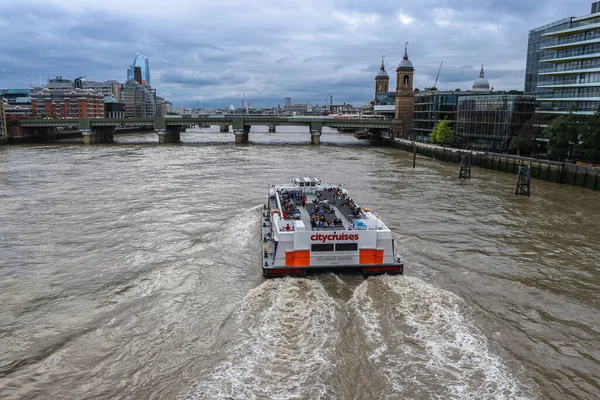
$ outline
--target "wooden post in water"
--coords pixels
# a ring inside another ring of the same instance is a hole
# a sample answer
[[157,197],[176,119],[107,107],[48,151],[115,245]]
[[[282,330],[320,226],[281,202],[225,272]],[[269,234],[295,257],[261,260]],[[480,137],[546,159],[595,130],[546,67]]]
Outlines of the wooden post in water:
[[416,166],[416,143],[413,142],[413,170]]
[[471,162],[470,157],[470,155],[465,155],[463,154],[461,158],[460,170],[459,175],[459,180],[462,179],[469,179],[471,178],[470,169]]
[[531,170],[531,166],[522,165],[519,169],[518,175],[518,179],[516,187],[515,196],[520,195],[526,195],[530,198],[530,188]]

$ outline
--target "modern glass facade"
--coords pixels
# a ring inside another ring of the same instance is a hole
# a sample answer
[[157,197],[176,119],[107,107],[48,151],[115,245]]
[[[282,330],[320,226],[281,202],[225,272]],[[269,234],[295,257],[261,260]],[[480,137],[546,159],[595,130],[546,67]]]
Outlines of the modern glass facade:
[[455,133],[455,124],[458,107],[458,99],[462,97],[478,95],[478,93],[467,91],[463,92],[459,91],[434,91],[430,92],[425,92],[415,93],[414,99],[413,118],[413,133],[417,140],[422,141],[427,141],[430,134],[437,123],[443,120],[447,120],[452,131]]
[[154,93],[134,81],[130,80],[123,87],[121,96],[125,105],[125,118],[151,118],[155,117],[156,111],[156,102]]
[[564,114],[573,106],[577,114],[593,114],[600,105],[600,14],[597,6],[592,8],[592,14],[579,17],[566,18],[530,31],[529,38],[525,85],[525,93],[535,93],[540,103],[538,112],[546,114]]
[[127,76],[127,81],[135,80],[135,67],[139,67],[141,70],[141,82],[138,82],[143,86],[151,86],[150,74],[148,58],[138,52],[135,57],[132,65],[130,69],[128,69]]
[[536,101],[534,96],[505,94],[490,95],[464,96],[458,98],[458,109],[455,126],[457,141],[465,148],[488,151],[503,152],[508,150],[510,138],[517,135],[522,125],[532,117],[535,112]]

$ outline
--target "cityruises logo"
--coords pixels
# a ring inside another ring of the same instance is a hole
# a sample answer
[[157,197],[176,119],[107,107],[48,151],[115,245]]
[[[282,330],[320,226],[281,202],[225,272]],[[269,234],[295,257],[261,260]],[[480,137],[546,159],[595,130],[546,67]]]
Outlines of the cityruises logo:
[[350,234],[342,233],[340,234],[330,234],[326,235],[322,234],[314,234],[310,237],[311,241],[318,241],[324,243],[327,241],[342,240],[359,240],[359,235],[357,234]]

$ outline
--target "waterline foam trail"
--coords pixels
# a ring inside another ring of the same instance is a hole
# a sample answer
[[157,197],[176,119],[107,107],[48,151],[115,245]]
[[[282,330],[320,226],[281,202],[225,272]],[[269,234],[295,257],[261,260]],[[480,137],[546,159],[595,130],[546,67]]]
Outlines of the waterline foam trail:
[[321,283],[315,280],[284,278],[265,282],[247,294],[235,315],[235,325],[239,331],[228,357],[211,372],[199,378],[187,399],[282,399],[297,398],[326,399],[334,396],[333,390],[327,382],[334,366],[333,352],[339,339],[338,333],[333,327],[340,314],[340,307],[327,293]]
[[465,315],[466,304],[461,298],[450,292],[438,289],[416,278],[383,276],[365,282],[357,287],[355,295],[347,304],[357,312],[357,317],[362,321],[367,343],[372,349],[369,357],[386,376],[391,384],[388,393],[393,398],[485,399],[529,399],[534,397],[525,393],[526,388],[509,369],[498,356],[491,353],[487,339]]

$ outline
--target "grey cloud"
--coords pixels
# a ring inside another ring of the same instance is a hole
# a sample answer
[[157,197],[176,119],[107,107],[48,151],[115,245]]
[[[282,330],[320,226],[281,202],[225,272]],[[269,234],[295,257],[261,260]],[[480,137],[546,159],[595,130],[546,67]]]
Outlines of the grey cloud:
[[[281,103],[286,95],[294,100],[322,104],[327,93],[334,92],[334,101],[359,104],[372,98],[375,78],[383,53],[393,88],[395,84],[395,69],[402,57],[404,40],[410,42],[409,55],[415,67],[415,86],[427,87],[433,85],[440,61],[445,60],[437,87],[468,89],[477,76],[481,63],[486,66],[486,76],[496,89],[522,89],[528,30],[564,17],[589,13],[590,0],[563,1],[549,0],[542,5],[536,0],[407,0],[400,2],[389,0],[332,0],[328,2],[275,0],[247,3],[239,7],[228,4],[202,3],[191,7],[187,1],[172,0],[168,3],[147,0],[145,8],[121,7],[114,1],[80,3],[76,8],[66,0],[28,0],[0,3],[0,27],[4,27],[0,42],[1,66],[0,87],[23,87],[25,81],[59,75],[70,78],[82,75],[95,80],[115,79],[122,81],[137,51],[149,56],[153,85],[159,93],[168,93],[175,104],[193,105],[201,99],[206,104],[239,104],[243,91],[257,105],[273,105]],[[440,8],[457,10],[449,26],[436,26],[434,10]],[[400,11],[414,18],[410,24],[402,24],[396,17]],[[348,22],[375,14],[376,22]]]

